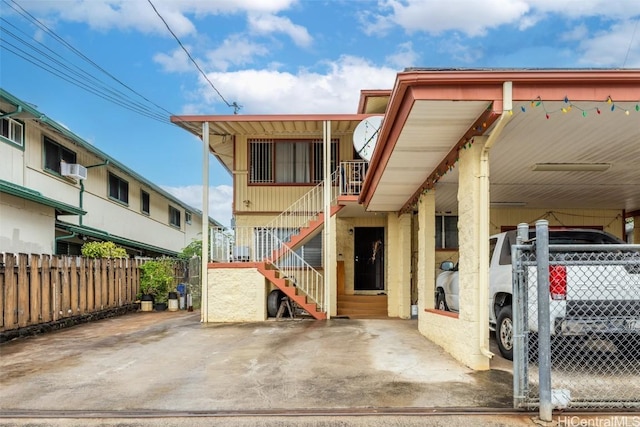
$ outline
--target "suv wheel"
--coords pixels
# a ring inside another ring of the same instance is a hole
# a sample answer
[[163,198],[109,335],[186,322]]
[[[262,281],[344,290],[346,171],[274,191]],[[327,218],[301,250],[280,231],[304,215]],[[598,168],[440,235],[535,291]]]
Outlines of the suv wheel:
[[501,308],[497,317],[496,334],[497,343],[501,354],[505,358],[509,360],[513,360],[513,346],[514,338],[513,340],[514,331],[513,327],[512,310],[511,305],[506,305]]

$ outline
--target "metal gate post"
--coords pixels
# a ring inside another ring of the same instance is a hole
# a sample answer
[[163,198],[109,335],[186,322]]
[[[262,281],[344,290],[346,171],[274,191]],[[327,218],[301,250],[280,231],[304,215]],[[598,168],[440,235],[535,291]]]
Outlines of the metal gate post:
[[[512,249],[512,255],[513,309],[514,333],[513,376],[514,400],[514,407],[518,408],[520,404],[526,397],[524,393],[528,386],[528,366],[527,349],[525,340],[527,324],[526,320],[527,302],[527,290],[525,286],[523,261],[522,256],[522,249]],[[525,240],[528,240],[528,224],[523,223],[518,224],[517,245],[522,245]]]
[[537,291],[538,301],[538,344],[539,376],[539,417],[541,421],[552,422],[551,364],[550,331],[549,276],[549,238],[548,221],[544,220],[537,220],[536,226]]

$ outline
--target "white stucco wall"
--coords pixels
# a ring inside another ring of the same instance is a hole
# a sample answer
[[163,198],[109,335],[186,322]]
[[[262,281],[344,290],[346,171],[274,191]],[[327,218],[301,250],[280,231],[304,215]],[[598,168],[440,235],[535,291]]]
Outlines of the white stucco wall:
[[21,253],[50,254],[54,252],[55,223],[54,208],[29,201],[4,193],[0,193],[0,252]]
[[209,322],[236,322],[263,321],[267,319],[266,300],[268,288],[265,277],[260,274],[256,268],[209,268],[208,273],[208,289],[209,295],[207,308]]

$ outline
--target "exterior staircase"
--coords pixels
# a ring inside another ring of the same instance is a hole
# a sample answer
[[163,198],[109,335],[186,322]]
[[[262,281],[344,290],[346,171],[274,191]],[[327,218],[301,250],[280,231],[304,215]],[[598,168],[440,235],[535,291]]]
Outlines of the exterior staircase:
[[[281,277],[281,273],[277,270],[270,268],[271,265],[266,263],[259,263],[257,269],[261,274],[304,310],[316,319],[323,320],[327,318],[326,312],[322,311],[317,303],[311,300],[309,296],[299,290],[293,280],[287,277]],[[316,284],[321,287],[325,285],[322,281]]]
[[[295,251],[317,235],[324,225],[324,180],[301,197],[264,227],[247,227],[243,230],[236,226],[233,230],[224,229],[214,230],[211,234],[210,259],[220,262],[251,262],[265,278],[316,319],[327,319],[323,274],[316,270],[299,255]],[[344,192],[348,189],[354,190],[349,177],[354,174],[351,169],[357,168],[363,172],[367,166],[358,166],[359,162],[350,162],[333,172],[330,178],[331,186],[330,216],[337,214],[344,206],[337,203],[340,193],[352,195]]]

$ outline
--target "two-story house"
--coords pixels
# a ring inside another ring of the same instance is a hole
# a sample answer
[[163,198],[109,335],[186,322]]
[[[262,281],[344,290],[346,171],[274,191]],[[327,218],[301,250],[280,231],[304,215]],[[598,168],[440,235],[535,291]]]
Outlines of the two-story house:
[[[131,256],[172,256],[201,235],[202,213],[186,204],[78,136],[28,103],[0,88],[0,222],[0,252],[79,255],[82,244],[87,241],[111,241],[125,248]],[[209,219],[210,226],[220,226],[214,220]]]
[[[223,248],[209,264],[203,310],[203,321],[265,320],[274,287],[280,290],[318,319],[337,316],[381,316],[407,318],[417,313],[419,331],[474,369],[487,369],[489,358],[488,283],[489,235],[543,218],[552,226],[596,227],[624,238],[626,216],[640,224],[640,177],[638,173],[640,76],[639,70],[455,70],[409,69],[399,73],[391,90],[363,91],[356,115],[212,115],[172,117],[172,121],[200,138],[233,175],[235,227],[211,236],[212,244]],[[435,309],[435,278],[440,260],[459,260],[460,312],[452,313]],[[634,235],[640,237],[637,224]]]

